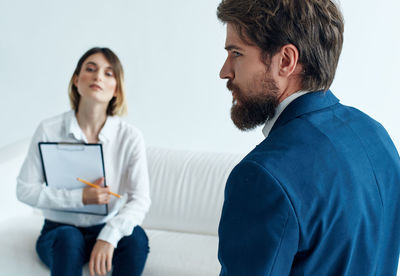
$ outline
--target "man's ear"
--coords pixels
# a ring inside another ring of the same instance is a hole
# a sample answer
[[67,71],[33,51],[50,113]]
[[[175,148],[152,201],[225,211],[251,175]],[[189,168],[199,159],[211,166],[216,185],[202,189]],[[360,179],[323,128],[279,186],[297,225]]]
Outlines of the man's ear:
[[280,56],[279,65],[279,75],[282,77],[288,77],[292,75],[295,71],[298,66],[299,53],[297,47],[292,44],[287,44],[283,46],[282,46],[279,52]]

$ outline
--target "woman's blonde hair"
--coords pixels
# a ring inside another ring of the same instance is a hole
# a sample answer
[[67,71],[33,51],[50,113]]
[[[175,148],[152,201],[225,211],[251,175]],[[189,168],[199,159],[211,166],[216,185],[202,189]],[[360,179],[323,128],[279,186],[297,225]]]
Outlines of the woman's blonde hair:
[[123,68],[119,59],[114,52],[107,48],[94,47],[90,49],[80,58],[73,74],[69,83],[68,91],[71,108],[76,112],[78,112],[79,103],[80,99],[80,95],[74,83],[75,78],[80,74],[82,66],[85,60],[90,56],[98,53],[102,53],[106,59],[111,65],[117,83],[116,90],[116,95],[110,101],[106,113],[111,116],[117,115],[119,116],[127,114],[127,109],[125,96],[124,75]]

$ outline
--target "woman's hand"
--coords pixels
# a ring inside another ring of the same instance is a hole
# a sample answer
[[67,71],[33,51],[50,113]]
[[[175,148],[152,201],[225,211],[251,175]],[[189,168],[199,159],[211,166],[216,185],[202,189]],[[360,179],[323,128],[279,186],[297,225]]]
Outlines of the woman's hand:
[[83,191],[82,200],[84,205],[91,204],[108,204],[110,200],[109,188],[107,187],[102,187],[103,181],[104,183],[104,179],[103,177],[98,179],[93,183],[99,186],[99,188],[87,187],[83,189]]
[[114,251],[114,247],[109,243],[105,241],[101,240],[97,240],[92,250],[89,263],[89,267],[90,275],[94,276],[96,272],[97,275],[106,275],[107,272],[111,271],[112,265],[112,260]]

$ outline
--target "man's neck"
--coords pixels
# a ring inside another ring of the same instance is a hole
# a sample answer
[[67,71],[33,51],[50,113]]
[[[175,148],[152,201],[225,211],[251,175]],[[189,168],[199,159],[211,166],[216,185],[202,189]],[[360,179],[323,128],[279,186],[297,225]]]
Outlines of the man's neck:
[[280,115],[289,104],[297,98],[309,92],[310,91],[296,91],[287,97],[277,106],[276,111],[274,117],[271,118],[267,120],[262,130],[263,133],[266,138],[269,134],[276,121],[279,117]]
[[300,85],[297,83],[289,82],[287,86],[282,92],[278,98],[279,102],[280,103],[281,103],[287,98],[296,93],[301,91],[301,85]]

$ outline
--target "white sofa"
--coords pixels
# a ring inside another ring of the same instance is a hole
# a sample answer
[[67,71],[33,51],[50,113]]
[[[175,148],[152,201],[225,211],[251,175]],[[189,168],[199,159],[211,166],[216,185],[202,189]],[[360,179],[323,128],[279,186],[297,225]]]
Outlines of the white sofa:
[[[218,275],[220,268],[217,258],[217,228],[223,200],[223,193],[226,180],[234,165],[238,163],[243,156],[237,155],[194,152],[148,148],[148,158],[151,187],[152,206],[144,222],[144,226],[149,237],[150,251],[143,276],[167,276]],[[0,203],[0,276],[49,275],[49,271],[41,262],[36,255],[34,248],[35,242],[42,225],[42,219],[39,212],[17,201],[15,194],[16,177],[25,156],[29,140],[25,140],[0,149],[1,198]],[[89,275],[86,267],[83,275]],[[400,275],[400,268],[396,275]]]
[[[193,152],[155,148],[148,148],[148,158],[151,189],[152,205],[143,225],[149,237],[150,251],[143,275],[164,276],[218,275],[220,268],[217,258],[217,228],[223,200],[223,193],[226,180],[231,170],[240,160],[243,156],[226,153],[222,154],[199,152]],[[43,221],[40,213],[17,201],[15,194],[16,178],[26,153],[29,140],[24,140],[0,149],[0,170],[2,199],[0,203],[0,275],[10,276],[17,275],[27,275],[31,276],[42,275],[49,275],[49,271],[38,258],[35,252],[35,241],[39,234]],[[90,275],[86,266],[83,275]]]

